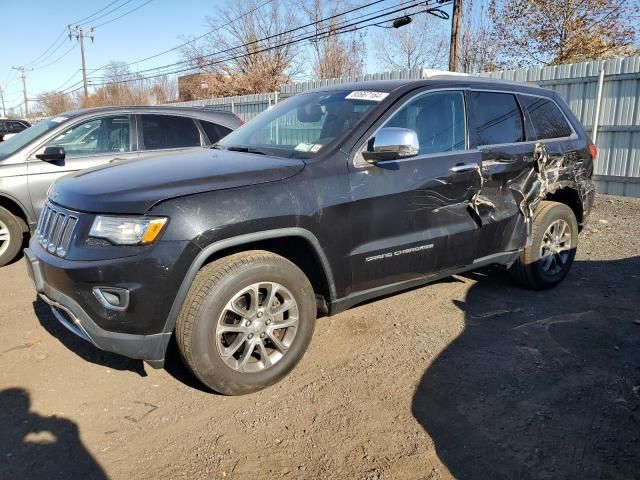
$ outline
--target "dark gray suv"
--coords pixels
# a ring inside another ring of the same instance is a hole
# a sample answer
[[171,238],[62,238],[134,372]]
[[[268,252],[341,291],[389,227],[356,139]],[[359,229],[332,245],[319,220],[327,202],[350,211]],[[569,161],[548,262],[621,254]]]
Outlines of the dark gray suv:
[[554,92],[524,85],[470,77],[443,76],[421,81],[383,81],[336,85],[290,97],[231,133],[211,148],[191,153],[102,166],[62,178],[54,184],[25,257],[38,294],[62,324],[97,347],[161,366],[172,335],[185,363],[204,384],[223,394],[243,394],[274,384],[296,366],[311,341],[317,313],[333,315],[355,305],[465,271],[495,264],[509,269],[522,284],[539,290],[554,287],[568,275],[578,247],[578,234],[591,212],[595,189],[591,179],[597,151],[565,103]]
[[0,267],[14,259],[22,246],[24,234],[33,229],[51,184],[58,178],[72,172],[118,160],[138,159],[164,152],[182,152],[213,144],[243,123],[234,113],[203,108],[163,107],[108,107],[73,111],[47,118],[0,144]]

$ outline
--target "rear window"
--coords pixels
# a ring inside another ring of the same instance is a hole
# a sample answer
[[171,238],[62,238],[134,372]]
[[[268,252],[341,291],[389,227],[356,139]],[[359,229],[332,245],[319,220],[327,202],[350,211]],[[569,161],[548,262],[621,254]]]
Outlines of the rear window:
[[472,92],[471,96],[473,100],[473,113],[475,120],[479,146],[519,142],[524,141],[524,135],[522,114],[514,94],[486,92]]
[[215,123],[200,120],[200,123],[207,136],[211,144],[218,142],[222,138],[230,133],[232,130],[228,128]]
[[142,115],[142,128],[145,150],[152,150],[193,147],[201,145],[199,132],[192,118],[164,115]]
[[545,98],[528,96],[522,96],[521,99],[531,119],[536,135],[535,140],[567,137],[572,134],[572,130],[564,116],[555,102]]

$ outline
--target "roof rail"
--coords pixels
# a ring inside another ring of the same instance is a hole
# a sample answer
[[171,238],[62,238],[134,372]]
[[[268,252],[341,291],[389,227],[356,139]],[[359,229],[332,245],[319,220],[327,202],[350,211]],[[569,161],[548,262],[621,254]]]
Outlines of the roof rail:
[[422,78],[426,79],[438,76],[470,76],[466,73],[457,72],[445,71],[447,70],[430,69],[424,68],[422,71]]

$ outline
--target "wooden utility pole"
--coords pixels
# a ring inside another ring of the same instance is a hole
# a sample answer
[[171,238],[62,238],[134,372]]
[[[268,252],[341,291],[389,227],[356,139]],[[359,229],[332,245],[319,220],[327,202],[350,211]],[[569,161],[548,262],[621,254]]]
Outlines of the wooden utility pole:
[[452,24],[451,27],[451,37],[449,59],[449,71],[456,72],[458,68],[458,62],[460,42],[460,28],[462,12],[461,11],[461,6],[462,0],[453,0]]
[[84,96],[85,102],[88,98],[88,87],[86,74],[86,70],[84,48],[84,38],[87,37],[93,41],[94,37],[94,29],[92,28],[88,31],[79,26],[74,27],[69,27],[69,38],[74,37],[78,40],[80,44],[81,56],[81,65],[83,81]]
[[24,110],[24,116],[25,118],[29,116],[28,105],[28,101],[26,85],[26,72],[33,70],[23,67],[11,67],[20,72],[22,80],[23,88]]
[[2,106],[3,116],[4,117],[6,118],[6,112],[4,99],[4,95],[3,90],[1,84],[0,87],[0,98]]

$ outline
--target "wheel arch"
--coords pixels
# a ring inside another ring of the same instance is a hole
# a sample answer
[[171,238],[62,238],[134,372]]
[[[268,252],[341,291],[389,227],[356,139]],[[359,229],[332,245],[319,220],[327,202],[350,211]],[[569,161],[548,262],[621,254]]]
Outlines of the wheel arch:
[[296,227],[251,233],[218,241],[203,248],[193,261],[186,274],[177,293],[163,330],[165,333],[174,331],[177,317],[195,277],[198,272],[203,266],[225,256],[242,251],[261,249],[280,255],[296,264],[308,277],[316,293],[322,295],[327,303],[337,298],[332,271],[327,258],[316,237],[308,230]]
[[9,211],[14,216],[19,219],[19,222],[24,233],[29,233],[29,218],[25,208],[21,203],[9,195],[3,192],[0,192],[0,207],[2,207]]
[[581,229],[584,222],[584,207],[579,193],[576,189],[569,187],[564,187],[546,195],[544,199],[549,201],[553,201],[564,204],[571,208],[575,215],[578,223],[579,229]]

